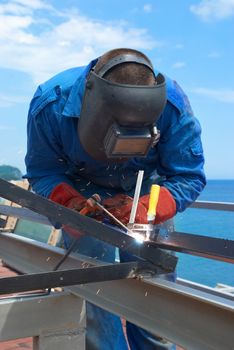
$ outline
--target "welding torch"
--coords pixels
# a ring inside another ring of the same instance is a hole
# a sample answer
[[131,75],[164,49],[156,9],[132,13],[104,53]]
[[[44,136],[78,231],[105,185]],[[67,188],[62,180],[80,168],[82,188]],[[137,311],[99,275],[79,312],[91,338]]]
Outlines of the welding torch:
[[78,212],[82,215],[88,215],[96,211],[97,203],[99,203],[101,202],[101,198],[98,194],[94,194],[88,199],[87,200],[85,206]]
[[120,226],[126,231],[128,231],[128,228],[119,220],[106,209],[101,203],[101,198],[98,194],[94,194],[86,201],[86,205],[78,212],[83,215],[88,215],[94,212],[95,212],[95,208],[101,209],[100,210],[100,211],[105,213],[106,215],[112,219]]
[[[158,202],[160,190],[160,185],[152,184],[150,192],[149,203],[147,215],[147,219],[148,223],[147,225],[134,224],[135,217],[139,195],[140,191],[138,191],[137,196],[134,197],[138,199],[135,204],[132,209],[133,209],[134,213],[130,219],[133,221],[128,227],[125,225],[105,208],[101,203],[101,197],[97,194],[92,195],[87,201],[85,207],[81,209],[79,213],[83,215],[87,215],[95,211],[95,207],[100,209],[104,213],[115,222],[129,234],[136,238],[140,242],[144,242],[144,237],[140,233],[136,232],[139,230],[134,230],[135,225],[139,228],[140,226],[144,227],[146,226],[145,240],[149,240],[154,228],[153,224],[156,216],[156,210]],[[136,187],[140,188],[140,181],[141,183],[144,174],[140,173],[138,186]]]

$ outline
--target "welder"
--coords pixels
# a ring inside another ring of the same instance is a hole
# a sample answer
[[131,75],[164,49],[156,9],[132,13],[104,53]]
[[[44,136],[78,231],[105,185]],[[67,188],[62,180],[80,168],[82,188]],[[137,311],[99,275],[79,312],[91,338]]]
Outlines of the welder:
[[[121,222],[128,223],[138,171],[144,170],[143,184],[135,222],[142,223],[146,222],[150,188],[153,183],[161,185],[159,195],[155,223],[162,223],[173,217],[177,212],[181,212],[195,200],[205,186],[204,163],[200,124],[193,114],[187,97],[178,84],[154,69],[152,63],[146,55],[133,49],[114,49],[91,61],[87,66],[72,68],[60,73],[38,87],[30,105],[28,119],[28,149],[26,157],[27,177],[35,192],[65,206],[79,211],[86,206],[87,201],[94,193],[98,193],[102,199],[102,204]],[[86,348],[90,350],[126,350],[127,346],[119,318],[87,302],[87,325]],[[72,230],[69,234],[63,233],[65,248],[70,247],[72,234],[78,238],[77,252],[106,261],[113,262],[116,258],[116,248],[90,237],[82,236]],[[126,328],[130,350],[173,349],[174,345],[128,322]],[[120,257],[123,261],[126,257],[120,251]]]

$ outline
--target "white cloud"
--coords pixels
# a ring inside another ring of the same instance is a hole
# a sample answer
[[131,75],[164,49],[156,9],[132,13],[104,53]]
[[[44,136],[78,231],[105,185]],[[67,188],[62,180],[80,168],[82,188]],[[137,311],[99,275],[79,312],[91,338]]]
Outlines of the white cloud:
[[162,43],[152,38],[144,28],[131,28],[128,23],[122,21],[114,22],[105,22],[91,19],[80,14],[76,11],[72,10],[60,13],[42,0],[12,0],[0,5],[0,68],[17,69],[31,75],[35,83],[42,81],[61,70],[75,66],[86,64],[93,58],[97,57],[104,52],[115,47],[130,47],[142,50],[148,50],[162,45]]
[[194,93],[197,94],[202,95],[206,97],[208,97],[220,102],[230,103],[234,103],[234,89],[212,89],[200,87],[190,90]]
[[20,16],[4,15],[0,15],[0,48],[4,50],[4,46],[6,45],[7,46],[13,44],[13,43],[17,45],[20,44],[34,44],[37,42],[37,38],[33,35],[25,30],[33,23],[33,19],[29,16]]
[[42,0],[13,0],[13,2],[29,8],[36,9],[50,9],[53,7],[48,4],[47,4]]
[[40,0],[13,0],[4,3],[0,5],[0,14],[22,15],[27,15],[32,14],[34,10],[38,10],[47,9],[52,10],[52,7],[49,5]]
[[153,9],[152,6],[153,5],[148,3],[143,6],[143,11],[146,13],[151,13]]
[[193,5],[190,6],[190,10],[202,20],[205,21],[219,20],[227,18],[234,15],[234,0],[202,0],[199,4]]
[[186,63],[185,65],[185,62],[179,61],[177,62],[175,62],[172,66],[172,68],[176,69],[180,69],[184,67],[185,67]]

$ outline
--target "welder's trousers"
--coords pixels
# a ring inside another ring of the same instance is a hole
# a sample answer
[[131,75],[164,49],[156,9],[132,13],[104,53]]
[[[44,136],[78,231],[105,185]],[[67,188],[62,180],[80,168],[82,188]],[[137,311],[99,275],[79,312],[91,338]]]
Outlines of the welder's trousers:
[[[86,321],[87,325],[86,336],[86,350],[127,350],[128,346],[125,338],[121,321],[119,317],[100,308],[88,302],[86,304]],[[174,350],[176,346],[159,337],[156,337],[148,332],[139,327],[127,322],[126,325],[126,330],[128,342],[131,350]],[[114,262],[116,258],[116,250],[115,248],[92,237],[84,236],[77,241],[75,252],[82,254],[108,262]],[[70,236],[63,232],[64,242],[66,248],[70,247],[71,241]],[[122,262],[129,261],[130,254],[120,253],[120,259]],[[174,273],[167,276],[168,279],[175,279]]]

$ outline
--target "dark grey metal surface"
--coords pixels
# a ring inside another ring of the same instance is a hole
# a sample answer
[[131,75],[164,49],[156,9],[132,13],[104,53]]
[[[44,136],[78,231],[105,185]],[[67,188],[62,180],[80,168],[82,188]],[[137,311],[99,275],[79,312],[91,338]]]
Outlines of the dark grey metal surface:
[[0,281],[0,294],[7,294],[51,288],[68,286],[98,282],[110,281],[128,278],[135,278],[139,273],[143,273],[146,269],[153,272],[155,270],[151,264],[142,262],[129,262],[127,263],[118,263],[104,266],[92,267],[85,267],[77,269],[72,269],[30,274],[1,278]]
[[231,203],[225,202],[220,202],[202,201],[197,201],[192,204],[191,204],[190,208],[196,208],[214,210],[230,211],[234,211],[234,203],[230,202]]
[[166,234],[160,235],[160,232],[155,241],[150,241],[150,244],[165,249],[173,250],[173,251],[185,253],[192,255],[199,256],[211,259],[232,263],[234,264],[234,241],[232,240],[209,237],[195,234],[191,234],[180,232],[174,231],[170,232],[169,229]]

